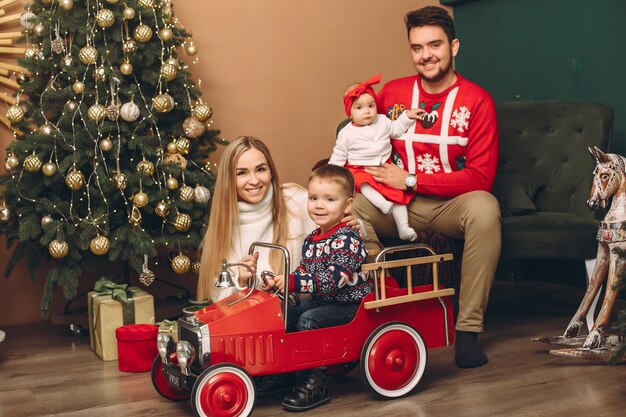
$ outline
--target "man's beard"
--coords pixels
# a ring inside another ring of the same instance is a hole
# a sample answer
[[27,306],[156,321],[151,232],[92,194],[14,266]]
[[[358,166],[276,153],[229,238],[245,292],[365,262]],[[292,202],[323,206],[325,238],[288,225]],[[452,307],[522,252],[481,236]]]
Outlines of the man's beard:
[[450,60],[447,66],[443,68],[440,69],[435,75],[431,76],[427,76],[423,73],[419,72],[422,79],[427,81],[430,82],[438,82],[445,78],[449,73],[452,67],[452,61]]

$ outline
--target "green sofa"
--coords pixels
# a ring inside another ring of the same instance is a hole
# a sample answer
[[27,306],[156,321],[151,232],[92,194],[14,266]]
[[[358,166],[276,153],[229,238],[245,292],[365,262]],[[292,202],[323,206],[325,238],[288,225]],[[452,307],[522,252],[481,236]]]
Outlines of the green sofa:
[[493,192],[500,202],[502,214],[502,246],[501,259],[595,259],[597,248],[596,233],[602,213],[592,211],[586,203],[590,190],[595,162],[586,148],[596,146],[605,151],[608,147],[613,125],[613,111],[604,105],[579,101],[529,101],[525,102],[496,102],[499,136],[499,161]]

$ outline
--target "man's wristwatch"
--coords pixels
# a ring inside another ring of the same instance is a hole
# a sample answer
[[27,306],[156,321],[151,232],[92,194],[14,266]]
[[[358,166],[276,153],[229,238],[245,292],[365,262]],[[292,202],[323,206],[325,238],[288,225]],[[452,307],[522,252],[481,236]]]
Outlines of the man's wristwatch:
[[417,179],[415,175],[413,174],[408,174],[406,178],[405,179],[404,184],[406,185],[407,189],[413,190],[417,183]]

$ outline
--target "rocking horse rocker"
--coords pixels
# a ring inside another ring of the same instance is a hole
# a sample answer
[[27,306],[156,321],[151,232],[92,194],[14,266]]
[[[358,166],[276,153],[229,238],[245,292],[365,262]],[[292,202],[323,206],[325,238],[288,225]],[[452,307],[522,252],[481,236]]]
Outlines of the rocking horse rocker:
[[[626,271],[626,157],[617,154],[605,153],[595,147],[588,149],[596,163],[593,175],[593,182],[587,204],[594,210],[606,208],[608,201],[612,198],[609,209],[599,227],[597,235],[598,247],[595,265],[589,280],[586,292],[578,309],[570,321],[563,335],[549,338],[535,338],[532,340],[551,344],[568,346],[568,348],[550,350],[550,354],[591,359],[608,360],[624,341],[621,336],[609,335],[604,332],[609,323],[618,293],[619,281]],[[606,280],[606,288],[604,298],[598,315],[586,336],[579,336],[585,317],[594,313],[599,291]],[[621,361],[626,361],[626,356]]]

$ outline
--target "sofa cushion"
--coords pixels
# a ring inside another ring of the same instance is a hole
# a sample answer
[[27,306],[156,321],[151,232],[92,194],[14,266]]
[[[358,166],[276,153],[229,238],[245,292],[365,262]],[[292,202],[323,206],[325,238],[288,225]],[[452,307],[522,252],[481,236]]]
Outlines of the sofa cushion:
[[538,210],[532,200],[532,190],[530,178],[524,175],[506,174],[498,174],[495,179],[493,189],[493,193],[500,203],[501,213],[503,217],[526,214]]
[[595,220],[569,213],[537,211],[529,214],[502,218],[502,258],[534,258],[547,259],[551,258],[568,259],[588,259],[596,257],[597,247],[596,236],[599,222]]

